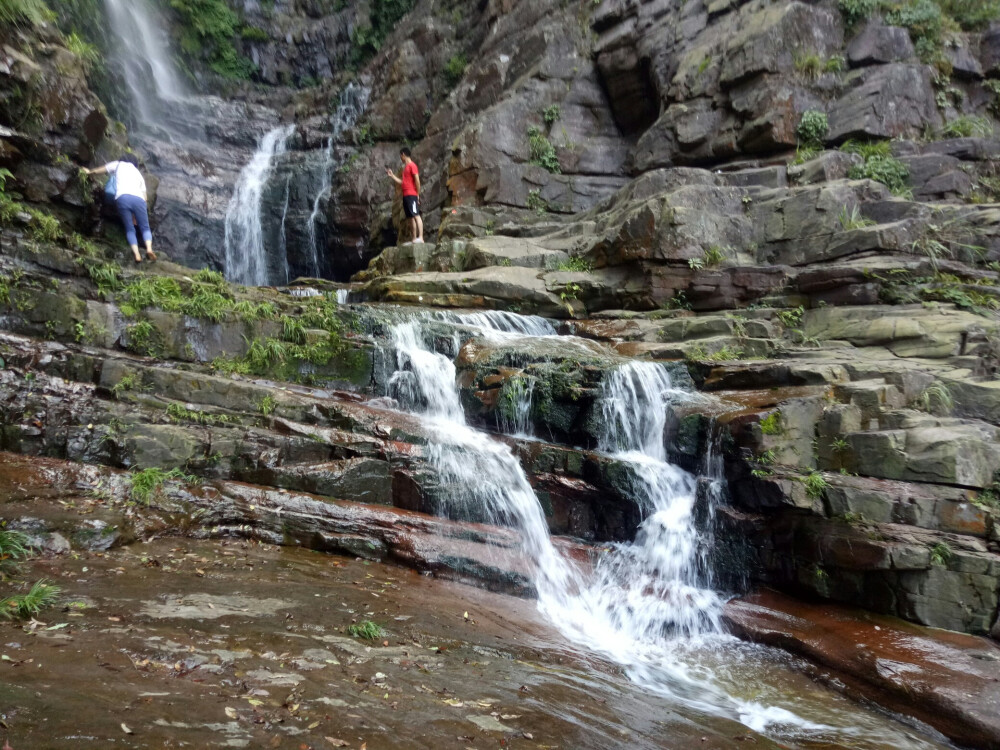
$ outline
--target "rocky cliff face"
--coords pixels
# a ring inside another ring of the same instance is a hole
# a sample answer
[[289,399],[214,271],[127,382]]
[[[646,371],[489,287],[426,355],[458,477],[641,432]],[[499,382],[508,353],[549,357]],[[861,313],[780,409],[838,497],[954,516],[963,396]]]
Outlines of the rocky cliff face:
[[[443,3],[420,0],[367,62],[354,54],[377,4],[287,3],[240,9],[248,29],[237,45],[258,66],[254,85],[225,83],[201,70],[204,143],[133,134],[159,184],[158,233],[170,256],[191,265],[221,267],[223,220],[231,187],[264,131],[286,121],[296,126],[265,190],[261,210],[270,248],[286,242],[292,275],[312,275],[309,221],[317,213],[320,274],[353,283],[351,308],[335,305],[333,285],[317,282],[318,298],[230,286],[217,276],[164,262],[148,273],[120,269],[121,238],[96,232],[99,208],[74,165],[109,157],[125,146],[127,136],[89,86],[79,49],[52,27],[5,29],[0,74],[0,165],[11,171],[0,192],[0,323],[2,448],[123,468],[163,467],[222,482],[254,482],[263,501],[229,503],[203,524],[187,519],[186,532],[244,536],[390,560],[527,594],[531,585],[512,561],[507,570],[487,563],[461,528],[462,552],[410,549],[393,532],[392,510],[368,530],[328,499],[344,498],[428,514],[440,512],[444,491],[426,462],[427,435],[420,423],[365,400],[380,394],[386,321],[405,314],[392,305],[532,312],[555,320],[561,337],[503,345],[451,324],[434,333],[435,345],[455,358],[464,410],[478,427],[509,434],[512,401],[528,387],[536,395],[523,415],[537,440],[507,437],[542,503],[551,532],[593,542],[630,540],[643,515],[620,464],[596,452],[599,388],[610,369],[634,359],[669,362],[677,380],[702,393],[669,415],[671,459],[694,471],[707,451],[719,451],[730,492],[714,519],[702,485],[698,521],[718,535],[718,578],[733,586],[766,584],[813,597],[850,603],[929,625],[1000,637],[1000,409],[996,379],[1000,361],[1000,143],[993,132],[1000,68],[999,25],[945,19],[936,3],[914,2],[859,16],[851,3],[661,1]],[[424,174],[428,245],[398,245],[399,205],[381,171],[410,142]],[[330,120],[350,79],[368,94],[363,115],[341,131]]]

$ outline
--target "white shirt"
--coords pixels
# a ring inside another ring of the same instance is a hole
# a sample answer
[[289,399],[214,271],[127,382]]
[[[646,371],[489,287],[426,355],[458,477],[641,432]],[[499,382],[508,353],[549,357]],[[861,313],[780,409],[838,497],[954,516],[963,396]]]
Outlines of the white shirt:
[[146,201],[147,194],[145,181],[138,169],[129,162],[121,161],[113,161],[104,166],[109,175],[116,175],[116,199],[124,195],[136,196]]

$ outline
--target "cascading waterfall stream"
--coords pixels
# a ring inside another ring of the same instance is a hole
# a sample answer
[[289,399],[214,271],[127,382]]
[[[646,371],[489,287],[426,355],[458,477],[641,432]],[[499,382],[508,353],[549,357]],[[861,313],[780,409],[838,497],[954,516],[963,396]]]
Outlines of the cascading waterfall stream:
[[322,210],[323,200],[329,198],[332,187],[332,178],[335,167],[334,150],[335,145],[342,135],[353,127],[366,108],[370,93],[370,89],[351,82],[341,93],[337,108],[331,119],[332,129],[324,154],[324,160],[320,168],[320,183],[316,193],[308,223],[312,268],[312,275],[316,277],[320,275],[319,259],[320,255],[320,243],[319,220]]
[[[856,714],[845,715],[835,728],[808,717],[824,720],[838,716],[800,697],[775,694],[762,677],[779,662],[775,652],[741,642],[721,632],[722,598],[708,587],[704,549],[694,517],[698,479],[668,462],[664,433],[669,405],[691,396],[673,386],[667,370],[657,363],[625,363],[606,377],[601,394],[603,425],[600,450],[629,468],[633,492],[647,514],[633,542],[612,545],[591,571],[584,571],[558,551],[550,539],[542,509],[524,471],[508,446],[468,426],[460,401],[454,363],[432,348],[424,331],[424,321],[476,328],[484,337],[550,336],[556,333],[545,320],[498,312],[463,314],[434,312],[402,323],[391,329],[396,368],[386,383],[387,394],[409,411],[422,415],[436,438],[428,447],[428,457],[446,497],[442,514],[460,515],[483,510],[489,521],[516,529],[532,570],[541,612],[572,641],[622,665],[633,680],[650,691],[712,716],[727,716],[758,732],[825,741],[878,737],[893,746],[905,736],[907,748],[929,747],[922,739],[868,720],[859,725]],[[721,463],[714,449],[705,458],[708,503],[722,494]]]
[[261,204],[264,190],[271,172],[274,159],[286,151],[288,140],[294,132],[294,125],[286,125],[268,132],[262,139],[250,163],[243,169],[228,208],[225,221],[225,253],[226,277],[231,281],[245,285],[263,286],[269,284],[267,249],[264,244],[261,216]]
[[157,22],[155,13],[145,0],[104,0],[110,26],[117,40],[116,60],[122,71],[132,99],[137,109],[139,124],[147,128],[162,128],[161,108],[158,104],[179,102],[185,99],[186,93],[175,70],[166,40],[162,22]]

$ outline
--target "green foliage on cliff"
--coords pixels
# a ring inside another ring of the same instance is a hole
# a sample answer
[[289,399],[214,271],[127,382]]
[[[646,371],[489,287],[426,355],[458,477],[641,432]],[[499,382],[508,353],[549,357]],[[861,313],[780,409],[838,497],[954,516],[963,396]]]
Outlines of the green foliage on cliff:
[[379,51],[386,38],[391,34],[395,27],[414,6],[415,0],[372,0],[369,17],[370,25],[356,28],[352,33],[351,64],[356,67],[362,65]]
[[801,142],[807,146],[821,146],[824,139],[829,131],[828,119],[826,114],[817,110],[807,110],[802,116],[799,125],[797,126],[796,133]]
[[560,173],[561,169],[555,148],[544,133],[537,127],[531,125],[528,129],[528,135],[531,163],[542,167],[548,171],[556,174]]
[[54,15],[43,0],[0,0],[0,25],[14,25],[25,22],[32,23],[40,23],[54,19]]
[[938,0],[938,4],[944,12],[953,19],[963,28],[969,30],[976,30],[984,28],[991,22],[1000,18],[1000,0]]
[[221,0],[169,0],[170,7],[177,13],[182,25],[180,37],[181,48],[185,54],[204,59],[212,70],[224,77],[236,79],[247,79],[256,69],[252,62],[241,55],[234,45],[234,39],[239,36],[242,28],[239,16]]
[[895,195],[901,195],[908,192],[909,171],[905,164],[892,156],[889,141],[878,141],[864,142],[851,140],[844,144],[842,150],[862,156],[864,163],[850,168],[848,175],[850,179],[869,179],[885,184]]

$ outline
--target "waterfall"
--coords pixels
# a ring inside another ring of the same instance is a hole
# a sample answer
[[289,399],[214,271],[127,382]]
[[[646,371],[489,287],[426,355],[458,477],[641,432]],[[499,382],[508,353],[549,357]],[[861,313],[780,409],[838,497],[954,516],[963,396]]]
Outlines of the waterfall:
[[336,300],[339,305],[343,305],[347,304],[349,300],[350,290],[348,289],[336,289]]
[[687,636],[720,631],[721,601],[715,592],[702,586],[700,579],[699,537],[694,521],[696,478],[667,461],[664,433],[670,403],[684,397],[683,392],[673,387],[667,369],[657,363],[631,362],[607,374],[601,390],[602,428],[599,449],[630,469],[632,494],[643,507],[645,518],[632,543],[616,545],[598,563],[589,585],[576,597],[557,596],[542,604],[552,618],[583,642],[591,641],[595,633],[617,632],[618,643],[653,644],[677,635]]
[[285,197],[281,219],[280,228],[280,254],[284,261],[284,283],[287,284],[291,281],[291,272],[288,260],[287,245],[287,236],[286,229],[287,219],[290,202],[290,191],[291,177],[286,178],[285,189]]
[[533,424],[531,419],[535,382],[535,378],[511,378],[501,391],[500,398],[506,402],[501,417],[500,429],[505,433],[517,437],[533,437]]
[[274,158],[286,152],[288,140],[294,132],[294,124],[273,129],[263,137],[251,161],[243,168],[227,210],[225,221],[225,255],[226,275],[229,280],[240,284],[262,286],[270,283],[267,264],[267,252],[264,246],[261,216],[261,203]]
[[344,133],[352,128],[366,108],[370,93],[369,89],[351,82],[341,93],[336,111],[331,118],[332,132],[327,141],[323,162],[320,168],[320,183],[316,193],[308,223],[312,268],[312,276],[320,277],[319,259],[320,255],[319,218],[322,210],[322,201],[329,198],[332,185],[332,176],[335,168],[334,147]]
[[510,448],[468,425],[461,405],[454,363],[448,358],[432,350],[425,342],[422,321],[413,320],[396,325],[391,332],[397,367],[388,382],[388,393],[410,411],[423,414],[436,439],[428,445],[428,458],[446,495],[443,514],[459,515],[471,508],[476,512],[483,511],[492,523],[511,526],[520,532],[524,551],[533,571],[535,584],[539,591],[565,591],[576,587],[578,574],[574,566],[557,552],[550,539],[544,515],[524,470]]
[[132,99],[137,109],[139,124],[148,127],[162,127],[160,104],[180,101],[185,98],[185,91],[174,67],[163,29],[165,24],[157,18],[155,12],[145,0],[104,0],[110,27],[116,39],[116,48],[114,56],[121,69]]
[[[778,726],[784,731],[819,733],[828,730],[770,702],[787,700],[782,696],[761,697],[760,689],[745,691],[740,670],[730,670],[728,658],[751,668],[767,669],[767,656],[760,651],[738,652],[738,642],[720,632],[721,599],[700,580],[701,545],[693,516],[697,483],[695,477],[668,463],[663,433],[670,403],[691,396],[672,386],[667,369],[655,363],[628,363],[609,373],[603,384],[600,401],[604,426],[600,450],[629,469],[633,494],[646,516],[633,542],[611,545],[590,571],[583,569],[553,546],[542,509],[521,464],[506,444],[468,426],[464,417],[453,361],[434,350],[424,329],[425,322],[446,322],[461,326],[484,325],[477,334],[511,336],[525,330],[550,335],[555,332],[547,322],[503,313],[435,313],[397,324],[391,331],[395,371],[384,381],[385,390],[403,409],[421,415],[432,436],[426,452],[441,489],[441,514],[463,517],[482,515],[490,522],[516,529],[538,594],[538,608],[568,639],[620,664],[632,680],[649,690],[709,714],[728,716],[759,732]],[[748,691],[756,700],[740,697]]]

